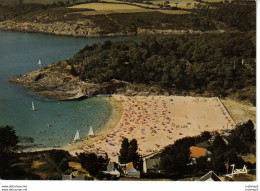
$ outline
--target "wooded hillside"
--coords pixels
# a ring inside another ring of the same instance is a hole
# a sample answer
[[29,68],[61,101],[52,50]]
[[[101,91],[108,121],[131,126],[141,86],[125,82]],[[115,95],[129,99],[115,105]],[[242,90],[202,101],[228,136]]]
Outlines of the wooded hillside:
[[[178,35],[171,37],[155,37],[147,36],[142,38],[139,42],[133,41],[120,42],[112,43],[108,41],[103,44],[95,44],[91,46],[88,45],[71,59],[67,61],[72,67],[71,73],[75,76],[79,76],[81,80],[95,82],[95,83],[108,82],[113,79],[121,80],[134,83],[139,83],[159,85],[165,88],[173,88],[177,90],[181,90],[194,91],[198,93],[208,91],[217,95],[222,94],[223,95],[240,90],[247,87],[254,87],[256,83],[255,36],[255,32],[248,33],[228,34],[211,34],[189,35]],[[250,95],[248,98],[253,100],[254,95]]]

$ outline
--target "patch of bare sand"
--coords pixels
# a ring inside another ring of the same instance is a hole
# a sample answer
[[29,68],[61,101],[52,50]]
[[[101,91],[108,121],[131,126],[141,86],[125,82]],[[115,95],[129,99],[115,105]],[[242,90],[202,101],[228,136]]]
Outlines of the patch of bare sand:
[[251,120],[256,124],[256,107],[250,106],[252,105],[248,105],[229,99],[224,99],[226,100],[222,100],[222,101],[227,109],[228,109],[230,113],[234,119],[236,123],[242,122],[246,122],[250,119]]
[[80,172],[84,173],[88,173],[87,172],[86,170],[82,168],[81,164],[76,162],[69,162],[69,167],[73,168]]
[[84,151],[84,149],[83,149],[86,145],[90,145],[101,140],[101,138],[105,136],[112,131],[117,124],[121,118],[122,113],[123,109],[121,103],[114,98],[112,97],[110,98],[102,98],[105,100],[110,102],[111,104],[111,113],[110,117],[104,125],[103,123],[103,127],[102,127],[100,132],[95,132],[96,136],[94,138],[90,138],[84,139],[82,141],[74,143],[70,145],[63,146],[62,149],[69,151],[71,155],[76,155],[76,153],[79,153]]
[[47,162],[33,161],[32,165],[32,169],[33,168],[37,169],[38,168],[42,165],[46,163]]
[[122,115],[119,122],[115,123],[98,137],[90,143],[85,142],[78,151],[83,151],[94,152],[98,154],[107,152],[111,161],[118,161],[118,157],[122,139],[125,137],[130,140],[134,138],[137,139],[140,154],[145,155],[161,149],[170,144],[173,144],[175,140],[185,137],[198,135],[204,131],[211,131],[227,129],[232,129],[236,125],[217,98],[204,98],[194,97],[172,96],[151,96],[147,97],[143,96],[139,96],[131,97],[119,95],[113,95],[113,98],[122,104]]
[[253,154],[251,153],[244,156],[241,156],[242,158],[245,162],[249,162],[253,164],[256,162],[256,156]]

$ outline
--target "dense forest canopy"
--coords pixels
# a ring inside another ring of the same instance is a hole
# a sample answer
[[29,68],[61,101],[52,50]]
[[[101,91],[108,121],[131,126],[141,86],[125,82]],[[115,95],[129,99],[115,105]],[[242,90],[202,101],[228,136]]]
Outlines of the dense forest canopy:
[[[169,7],[167,9],[184,9],[186,14],[176,14],[179,13],[169,14],[160,11],[166,8],[157,9],[153,9],[150,11],[139,12],[138,14],[132,12],[126,13],[100,14],[82,14],[82,12],[93,11],[93,9],[71,9],[66,7],[71,6],[68,0],[65,4],[61,2],[57,2],[50,5],[46,5],[26,3],[14,3],[0,2],[0,21],[11,19],[18,22],[48,23],[63,22],[73,23],[79,21],[91,20],[95,26],[102,29],[99,35],[104,35],[110,33],[120,32],[121,34],[134,33],[141,29],[156,30],[187,30],[206,31],[210,30],[237,31],[248,31],[255,30],[256,22],[256,2],[252,1],[247,1],[237,0],[230,2],[226,1],[214,2],[206,2],[197,0],[196,6],[192,9],[191,8]],[[96,0],[89,0],[89,3]],[[73,4],[77,4],[75,1]]]
[[223,23],[228,26],[234,29],[241,31],[246,31],[255,30],[256,26],[256,2],[252,1],[235,0],[231,2],[227,1],[215,2],[216,3],[203,2],[206,3],[205,5],[201,4],[198,5],[198,9],[194,9],[193,12],[200,16],[204,18],[204,19],[213,20]]
[[[81,80],[94,82],[97,83],[108,82],[113,79],[121,80],[133,83],[141,83],[158,85],[165,88],[173,88],[179,90],[184,90],[200,92],[208,91],[220,93],[237,90],[256,85],[256,51],[255,32],[244,33],[203,34],[167,36],[163,37],[146,36],[139,41],[131,41],[117,42],[113,43],[108,41],[103,44],[88,45],[71,59],[67,61],[72,67],[71,73],[76,76],[78,75]],[[76,71],[75,68],[81,68]]]
[[[67,62],[71,67],[71,75],[78,76],[80,80],[95,83],[109,82],[114,79],[121,80],[131,83],[154,85],[170,93],[191,93],[210,95],[224,95],[234,94],[241,99],[248,99],[255,105],[256,65],[256,2],[237,0],[231,2],[225,1],[211,3],[197,0],[196,6],[192,9],[186,9],[190,14],[167,14],[157,11],[138,13],[121,13],[89,15],[82,15],[80,10],[74,10],[72,15],[70,9],[56,5],[38,5],[30,4],[26,5],[20,4],[16,5],[19,14],[9,14],[9,5],[0,4],[0,9],[4,13],[0,16],[0,20],[11,19],[18,22],[22,21],[48,24],[61,21],[71,23],[83,20],[90,19],[94,26],[103,29],[96,34],[102,36],[111,33],[130,34],[161,33],[157,31],[181,31],[186,34],[171,36],[143,36],[140,41],[108,42],[101,44],[88,45]],[[67,13],[70,17],[64,17]]]

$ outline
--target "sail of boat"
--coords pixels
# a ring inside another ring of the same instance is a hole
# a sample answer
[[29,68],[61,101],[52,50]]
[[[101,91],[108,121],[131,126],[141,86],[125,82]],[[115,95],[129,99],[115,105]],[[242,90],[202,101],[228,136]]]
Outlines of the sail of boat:
[[77,130],[77,131],[74,138],[74,142],[81,140],[80,139],[79,130]]
[[33,101],[32,100],[32,105],[31,110],[34,111],[35,109]]
[[94,137],[94,132],[92,126],[90,126],[90,130],[89,131],[88,136]]
[[40,66],[42,64],[40,59],[39,58],[38,65]]

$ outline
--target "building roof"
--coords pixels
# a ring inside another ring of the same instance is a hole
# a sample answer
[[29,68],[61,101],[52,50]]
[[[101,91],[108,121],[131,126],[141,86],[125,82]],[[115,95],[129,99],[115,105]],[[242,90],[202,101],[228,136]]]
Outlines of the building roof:
[[129,172],[133,167],[134,169],[133,163],[134,162],[131,162],[127,164],[126,167],[126,172]]
[[133,163],[134,162],[131,162],[127,164],[126,167],[126,173],[133,172],[134,172],[138,171],[134,168]]
[[150,154],[140,157],[144,159],[153,158],[159,158],[160,156],[158,152],[155,152]]
[[120,177],[120,172],[119,171],[115,169],[114,171],[103,171],[103,173],[108,174],[115,176]]
[[200,181],[221,181],[219,177],[212,171],[209,171],[208,173],[200,178]]
[[117,163],[113,162],[111,163],[109,163],[107,167],[107,171],[113,171],[117,170],[119,165]]
[[207,141],[201,142],[195,145],[197,147],[203,148],[206,149],[210,148],[211,146],[210,142],[206,140]]
[[191,147],[190,148],[191,153],[190,156],[195,158],[204,157],[206,156],[207,149],[202,148],[193,146]]
[[85,176],[83,175],[75,175],[72,173],[69,175],[64,175],[63,173],[62,178],[62,180],[85,180]]
[[133,173],[138,172],[135,168],[130,169],[127,173],[130,174],[128,173]]

